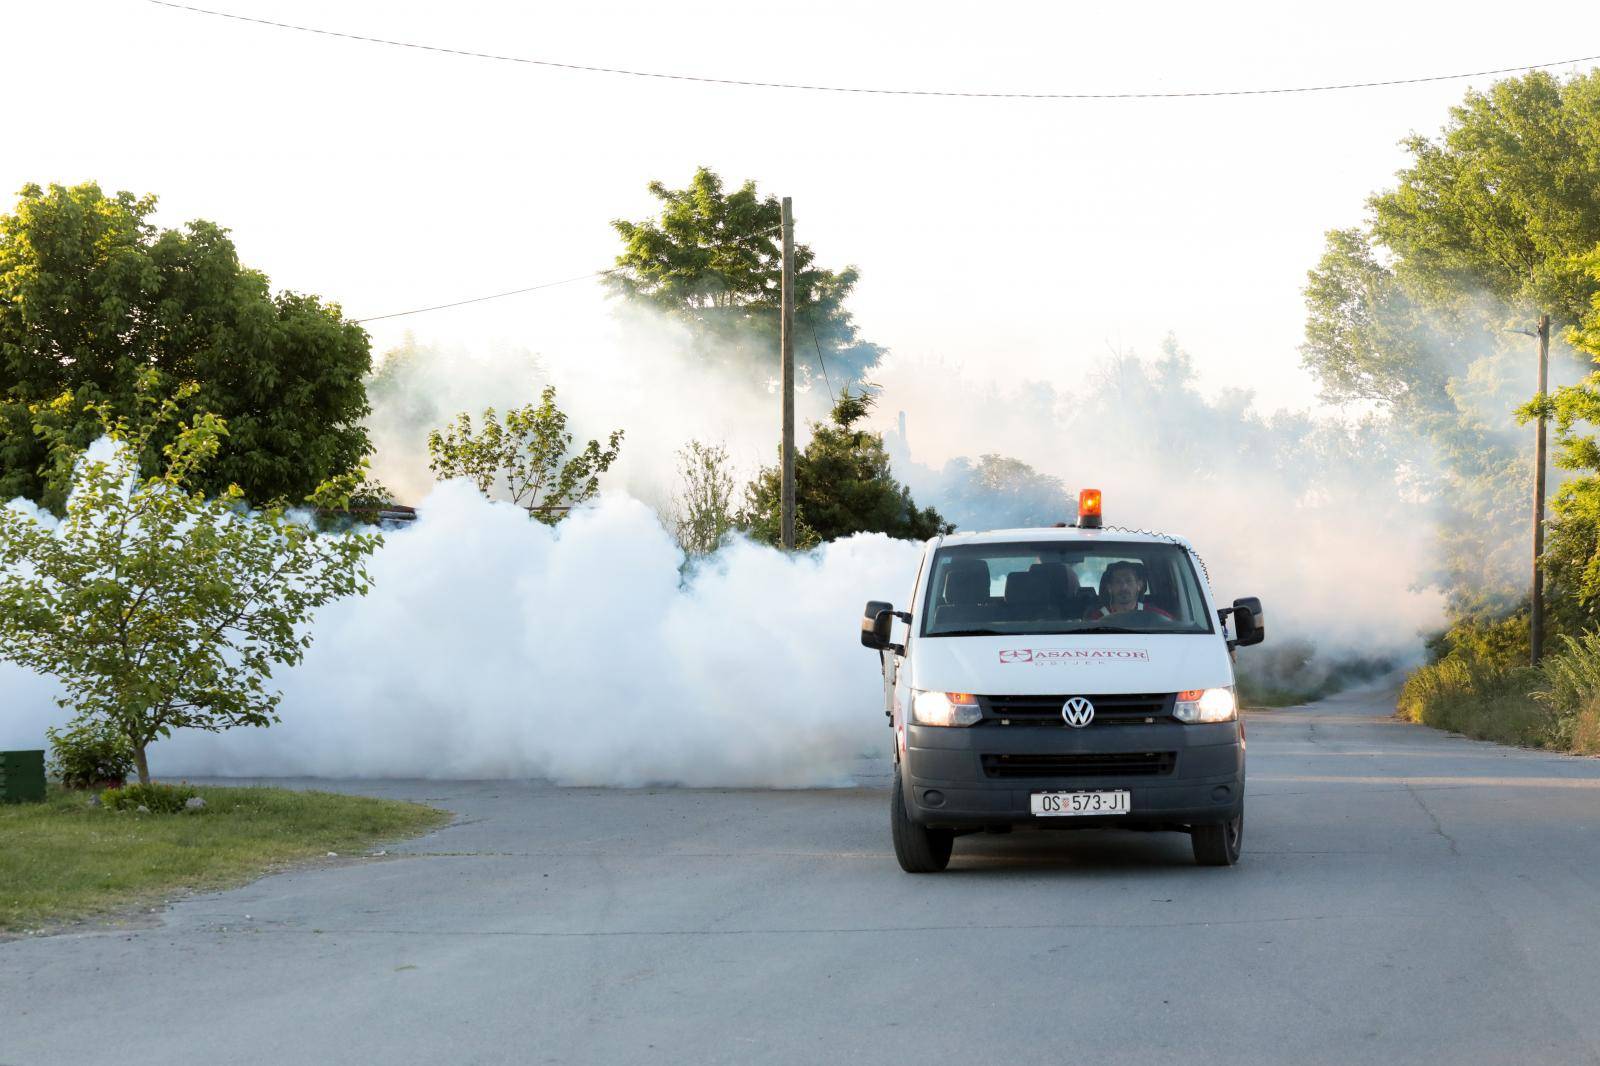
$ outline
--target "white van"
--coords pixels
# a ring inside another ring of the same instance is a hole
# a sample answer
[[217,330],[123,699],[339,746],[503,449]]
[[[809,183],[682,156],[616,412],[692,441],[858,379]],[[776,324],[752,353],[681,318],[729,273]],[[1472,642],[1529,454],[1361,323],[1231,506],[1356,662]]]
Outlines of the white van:
[[1246,741],[1236,705],[1232,649],[1264,639],[1260,600],[1250,597],[1218,609],[1196,550],[1180,537],[1102,528],[1100,492],[1084,490],[1077,526],[946,535],[927,542],[906,612],[878,600],[866,604],[861,643],[881,652],[886,708],[896,741],[891,821],[896,857],[907,872],[935,872],[947,867],[956,835],[1021,827],[1044,829],[1121,828],[1188,832],[1199,864],[1232,866],[1241,855]]

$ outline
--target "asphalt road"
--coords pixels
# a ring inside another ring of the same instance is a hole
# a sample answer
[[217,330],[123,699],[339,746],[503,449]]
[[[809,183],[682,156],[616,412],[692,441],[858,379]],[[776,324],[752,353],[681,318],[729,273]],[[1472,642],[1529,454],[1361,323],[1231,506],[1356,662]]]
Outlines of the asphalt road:
[[273,876],[241,890],[184,900],[148,926],[0,943],[0,1063],[513,1063],[1098,1063],[1600,1062],[1600,762],[1499,748],[1391,721],[1383,698],[1369,695],[1250,717],[1245,859],[1234,869],[1195,868],[1186,837],[1113,832],[961,838],[947,874],[902,875],[890,854],[882,764],[865,764],[861,789],[811,792],[561,790],[533,783],[347,782],[337,788],[433,801],[460,813],[455,825],[378,857]]

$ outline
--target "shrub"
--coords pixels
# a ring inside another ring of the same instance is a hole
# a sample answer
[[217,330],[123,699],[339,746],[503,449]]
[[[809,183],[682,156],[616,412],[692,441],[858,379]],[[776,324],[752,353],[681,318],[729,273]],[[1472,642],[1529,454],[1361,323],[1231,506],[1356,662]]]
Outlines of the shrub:
[[1545,658],[1540,666],[1544,685],[1532,695],[1554,713],[1553,746],[1584,753],[1600,752],[1600,632],[1590,630],[1577,637],[1562,636],[1562,650]]
[[120,785],[134,766],[133,747],[125,736],[104,722],[86,721],[60,732],[52,728],[45,731],[51,745],[51,772],[59,777],[66,788],[89,788],[104,784]]
[[104,792],[100,798],[107,808],[120,811],[135,811],[142,806],[152,813],[178,813],[183,811],[188,800],[198,795],[198,789],[187,785],[134,784],[118,789],[111,789]]
[[1514,745],[1546,747],[1555,746],[1557,717],[1551,708],[1535,700],[1531,694],[1542,676],[1539,671],[1527,666],[1508,667],[1471,661],[1465,658],[1447,658],[1419,668],[1405,682],[1398,701],[1399,714],[1408,720],[1485,740]]

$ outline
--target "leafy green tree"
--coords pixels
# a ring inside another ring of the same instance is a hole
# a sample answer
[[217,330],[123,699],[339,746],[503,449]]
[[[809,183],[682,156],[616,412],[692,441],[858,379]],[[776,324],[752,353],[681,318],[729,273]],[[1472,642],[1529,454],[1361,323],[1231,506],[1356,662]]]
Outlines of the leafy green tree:
[[502,489],[513,504],[525,508],[532,518],[553,526],[576,505],[592,497],[598,489],[598,478],[618,457],[623,430],[612,431],[604,448],[592,439],[578,453],[569,455],[574,436],[566,429],[567,416],[556,404],[556,388],[547,385],[537,406],[530,404],[507,412],[503,422],[493,407],[483,411],[481,428],[475,428],[470,413],[458,413],[452,425],[428,434],[430,467],[441,479],[468,477],[490,499]]
[[[128,740],[141,783],[149,784],[147,747],[182,727],[210,731],[275,723],[280,694],[267,689],[275,667],[299,664],[312,639],[305,631],[314,610],[341,597],[368,591],[364,560],[382,541],[375,533],[320,534],[277,504],[251,513],[237,488],[213,497],[198,487],[203,471],[220,453],[230,431],[221,417],[203,412],[184,422],[199,389],[190,384],[163,401],[154,400],[152,375],[136,387],[137,418],[117,415],[109,403],[92,403],[90,411],[115,447],[109,453],[97,447],[80,454],[63,434],[46,432],[56,453],[73,454],[76,461],[64,518],[57,525],[19,505],[0,506],[0,657],[60,680],[76,731],[102,722]],[[143,478],[139,457],[166,435],[163,473]],[[338,508],[352,479],[322,485],[311,502]]]
[[[657,180],[648,189],[663,204],[659,220],[612,222],[625,247],[608,282],[617,293],[661,310],[685,322],[700,334],[718,340],[750,338],[777,343],[781,282],[781,208],[777,197],[760,197],[752,180],[728,194],[719,175],[701,166],[684,189],[670,189]],[[857,381],[883,355],[883,348],[862,339],[845,304],[860,277],[854,266],[835,271],[819,268],[809,245],[795,245],[795,289],[797,360],[807,365],[806,347],[824,357],[829,372],[845,381]],[[769,377],[777,362],[760,365]],[[740,349],[748,356],[754,349],[747,344]]]
[[716,550],[728,533],[737,528],[738,516],[733,500],[735,485],[726,448],[721,445],[707,445],[693,439],[677,453],[680,488],[673,502],[671,518],[674,532],[680,547],[690,557],[706,555]]
[[[191,419],[203,410],[225,420],[230,430],[197,486],[215,495],[237,484],[249,501],[301,500],[327,480],[354,472],[370,450],[361,422],[368,410],[362,379],[370,364],[368,337],[359,325],[344,320],[338,306],[287,291],[273,296],[265,274],[242,267],[226,229],[198,220],[179,230],[159,230],[149,222],[156,198],[123,192],[110,197],[92,184],[23,188],[14,213],[0,217],[0,499],[46,497],[47,450],[33,427],[46,411],[74,444],[84,446],[101,433],[100,421],[81,404],[52,410],[49,405],[65,392],[127,416],[138,410],[137,385],[145,371],[157,371],[169,392],[180,382],[198,382],[182,414]],[[152,438],[143,457],[147,474],[159,463],[163,438]],[[44,501],[59,509],[59,496]]]
[[[1439,475],[1417,477],[1417,489],[1442,512],[1443,564],[1431,579],[1445,590],[1454,616],[1503,613],[1526,592],[1504,576],[1519,571],[1526,544],[1501,532],[1523,523],[1532,478],[1519,442],[1503,432],[1502,414],[1515,408],[1531,386],[1530,345],[1505,333],[1507,324],[1526,326],[1541,312],[1559,324],[1577,322],[1600,281],[1583,269],[1581,257],[1600,240],[1600,73],[1562,80],[1536,72],[1467,94],[1437,138],[1414,136],[1405,142],[1412,159],[1395,188],[1372,197],[1370,228],[1332,232],[1324,258],[1310,274],[1304,362],[1320,379],[1329,400],[1375,403],[1397,431],[1426,439],[1441,461]],[[1576,551],[1577,541],[1554,528],[1585,513],[1575,500],[1557,506],[1550,544]]]
[[[870,411],[873,398],[844,389],[833,409],[830,424],[813,424],[813,439],[796,456],[796,543],[801,548],[862,532],[880,532],[902,539],[924,539],[954,530],[933,508],[918,509],[908,489],[894,479],[881,435],[855,427]],[[747,487],[745,521],[754,540],[778,544],[781,515],[781,468],[763,468]]]
[[[1524,421],[1542,414],[1554,419],[1556,434],[1555,465],[1574,473],[1555,494],[1545,555],[1551,616],[1558,629],[1569,633],[1600,629],[1600,444],[1592,429],[1600,423],[1600,369],[1593,369],[1582,382],[1556,390],[1542,405],[1536,399],[1519,412]],[[1570,343],[1600,365],[1600,291],[1591,297],[1590,314],[1567,334]],[[1577,261],[1600,282],[1600,246]]]
[[1405,142],[1413,163],[1399,174],[1399,187],[1371,199],[1374,236],[1395,256],[1397,273],[1412,291],[1438,305],[1455,305],[1484,291],[1518,312],[1548,312],[1557,320],[1571,323],[1584,313],[1596,283],[1573,260],[1600,241],[1600,71],[1562,81],[1543,71],[1495,83],[1487,92],[1469,92],[1436,141],[1415,134]]

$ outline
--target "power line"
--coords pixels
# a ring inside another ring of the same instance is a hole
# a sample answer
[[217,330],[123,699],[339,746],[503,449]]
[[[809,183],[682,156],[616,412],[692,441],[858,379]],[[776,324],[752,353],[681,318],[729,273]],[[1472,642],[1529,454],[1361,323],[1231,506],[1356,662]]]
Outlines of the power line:
[[781,89],[844,94],[981,99],[1096,100],[1211,98],[1298,94],[1399,86],[1467,79],[1574,65],[1600,60],[1600,55],[1467,72],[1352,82],[1260,88],[1171,91],[1096,92],[1030,92],[879,88],[751,80],[618,68],[482,52],[331,30],[212,10],[164,0],[146,0],[157,6],[281,29],[440,54],[522,64],[562,70],[750,88]]
[[441,304],[422,307],[352,320],[358,323],[364,323],[467,305],[591,279],[615,273],[619,268],[613,268],[557,281],[553,281],[518,289]]
[[821,369],[827,386],[830,398],[830,403],[836,403],[829,376],[826,367],[817,337],[814,325],[809,329],[812,334],[818,360]]
[[[574,277],[462,300],[351,320],[357,323],[369,322],[473,304],[610,275],[623,271],[626,267],[618,266]],[[757,238],[769,236],[779,231],[782,226],[775,226],[752,235]]]

